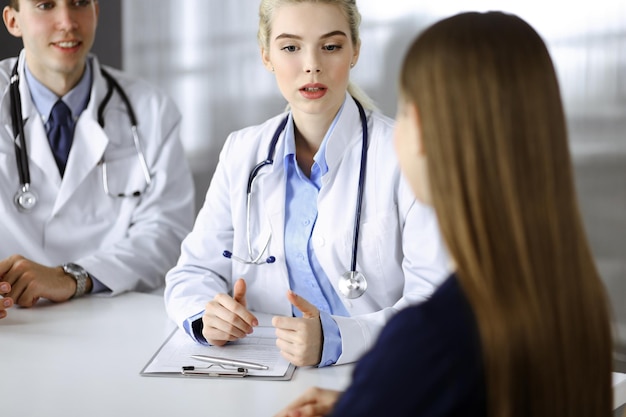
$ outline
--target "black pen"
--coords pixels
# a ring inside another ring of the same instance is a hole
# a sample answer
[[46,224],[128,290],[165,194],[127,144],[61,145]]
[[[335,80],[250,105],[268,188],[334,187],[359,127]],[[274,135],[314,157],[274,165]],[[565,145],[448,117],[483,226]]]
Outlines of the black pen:
[[190,357],[198,360],[215,364],[219,364],[250,369],[259,370],[266,370],[270,368],[265,365],[249,362],[242,361],[210,356],[200,355],[192,355]]

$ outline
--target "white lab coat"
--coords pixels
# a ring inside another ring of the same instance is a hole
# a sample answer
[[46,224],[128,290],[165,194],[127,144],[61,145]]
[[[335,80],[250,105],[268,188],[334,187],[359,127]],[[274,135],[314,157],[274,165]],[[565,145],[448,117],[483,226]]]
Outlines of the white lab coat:
[[[246,278],[248,306],[251,310],[289,316],[293,313],[286,297],[289,282],[284,253],[285,171],[283,158],[285,142],[283,132],[277,146],[273,165],[264,167],[259,173],[254,184],[251,211],[251,226],[252,247],[257,252],[271,231],[271,240],[267,254],[277,257],[275,264],[245,265],[221,256],[225,249],[240,257],[248,257],[246,238],[246,190],[249,173],[256,164],[267,157],[268,146],[284,114],[262,124],[232,133],[225,142],[219,162],[193,230],[184,241],[178,265],[167,274],[165,296],[168,314],[180,327],[187,318],[202,311],[215,294],[222,292],[231,293],[234,281],[240,277]],[[391,120],[376,112],[368,112],[369,143],[357,262],[357,269],[368,278],[368,290],[359,298],[350,300],[341,298],[351,317],[333,317],[339,326],[342,339],[342,354],[337,363],[353,362],[372,345],[382,327],[397,310],[427,298],[446,276],[447,258],[433,210],[417,202],[407,183],[402,179],[393,145],[393,125]],[[329,170],[323,177],[318,199],[318,216],[312,236],[315,254],[335,289],[342,274],[350,269],[357,191],[361,156],[362,128],[357,106],[348,95],[341,115],[327,144],[326,157]]]
[[88,106],[77,120],[74,137],[64,177],[60,176],[51,151],[42,119],[32,101],[24,74],[24,57],[21,53],[19,67],[21,100],[31,179],[31,187],[38,195],[39,202],[31,213],[20,213],[13,201],[20,184],[13,142],[9,81],[15,58],[0,61],[0,259],[16,253],[46,266],[56,266],[66,262],[77,263],[110,289],[112,294],[131,290],[146,291],[163,286],[165,273],[175,264],[180,252],[180,243],[192,227],[194,211],[194,194],[192,177],[179,139],[180,114],[172,102],[163,94],[145,83],[111,68],[107,68],[129,97],[138,120],[139,135],[153,183],[141,198],[113,198],[105,194],[102,182],[102,167],[99,163],[104,156],[108,165],[109,186],[112,192],[141,190],[146,186],[133,142],[126,108],[118,93],[114,93],[105,110],[105,129],[100,128],[97,118],[98,108],[107,92],[107,84],[100,72],[100,65],[95,57],[90,57],[92,63],[93,85]]

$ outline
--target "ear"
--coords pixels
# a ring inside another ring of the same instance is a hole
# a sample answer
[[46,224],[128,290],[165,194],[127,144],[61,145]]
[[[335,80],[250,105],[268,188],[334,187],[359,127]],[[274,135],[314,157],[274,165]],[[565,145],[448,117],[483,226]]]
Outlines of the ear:
[[274,72],[274,68],[271,62],[270,57],[269,51],[267,50],[263,47],[261,47],[260,51],[263,64],[268,71],[273,72]]
[[18,20],[16,16],[18,12],[10,6],[5,6],[3,10],[3,20],[8,32],[15,37],[21,37],[22,35]]
[[354,54],[352,58],[351,65],[351,67],[353,67],[357,64],[360,54],[361,41],[359,40],[357,44],[354,49]]
[[416,104],[412,102],[405,103],[406,107],[407,116],[409,119],[410,125],[416,139],[413,143],[415,144],[414,152],[418,156],[425,156],[425,151],[422,136],[421,121],[418,108]]

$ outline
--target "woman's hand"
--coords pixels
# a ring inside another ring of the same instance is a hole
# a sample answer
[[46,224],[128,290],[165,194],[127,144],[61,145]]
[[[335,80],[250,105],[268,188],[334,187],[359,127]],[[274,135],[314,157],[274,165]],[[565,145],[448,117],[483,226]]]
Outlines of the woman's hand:
[[329,390],[316,387],[312,387],[307,390],[296,400],[290,404],[284,409],[274,416],[277,417],[319,417],[324,416],[331,412],[342,391]]
[[245,337],[252,332],[254,327],[258,326],[258,320],[251,312],[247,310],[246,293],[246,285],[244,280],[241,278],[235,282],[233,290],[233,298],[226,294],[218,294],[206,305],[205,312],[202,318],[203,324],[202,334],[209,343],[213,345],[221,346],[230,341],[234,341]]
[[297,366],[313,366],[318,365],[321,359],[323,344],[322,328],[319,310],[305,299],[299,296],[292,291],[288,291],[287,297],[292,304],[302,312],[302,317],[289,317],[275,316],[272,320],[272,325],[276,328],[277,344],[283,357],[292,363]]

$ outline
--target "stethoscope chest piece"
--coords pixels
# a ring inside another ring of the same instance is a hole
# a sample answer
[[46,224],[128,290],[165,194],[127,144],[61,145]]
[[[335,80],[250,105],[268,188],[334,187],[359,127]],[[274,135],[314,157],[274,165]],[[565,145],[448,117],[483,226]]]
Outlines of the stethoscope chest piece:
[[15,203],[19,211],[24,212],[28,212],[32,210],[36,205],[38,199],[36,193],[30,189],[29,184],[23,184],[19,189],[16,194],[14,198]]
[[338,288],[342,295],[348,299],[354,299],[359,297],[363,295],[367,289],[367,281],[362,273],[355,271],[348,271],[341,276],[338,283]]

